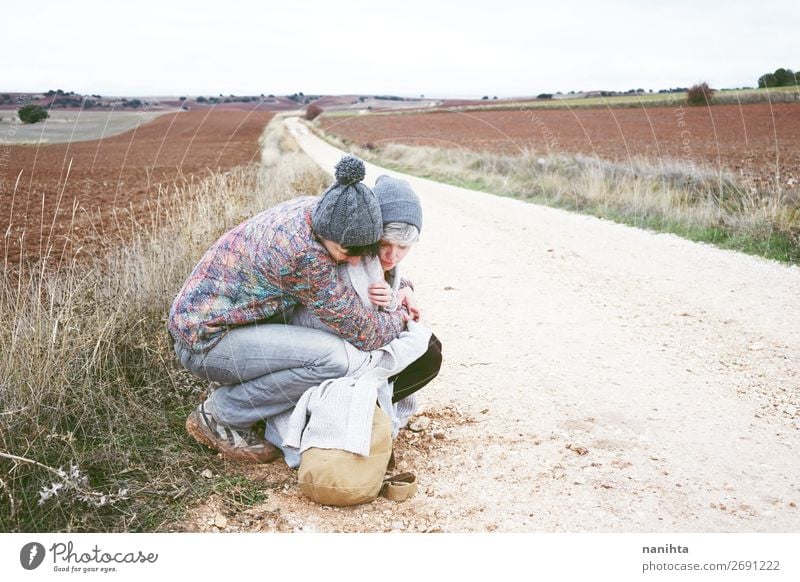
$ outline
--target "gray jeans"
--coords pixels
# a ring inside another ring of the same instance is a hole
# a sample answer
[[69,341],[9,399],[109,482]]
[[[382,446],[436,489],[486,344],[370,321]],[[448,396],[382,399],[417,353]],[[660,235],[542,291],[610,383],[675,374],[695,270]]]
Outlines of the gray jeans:
[[256,422],[293,408],[305,391],[327,379],[342,377],[348,374],[358,351],[337,335],[314,329],[289,325],[269,323],[243,326],[232,329],[207,353],[194,353],[179,342],[174,343],[176,354],[184,367],[202,379],[219,383],[224,385],[213,392],[208,403],[219,421],[233,428],[247,428]]

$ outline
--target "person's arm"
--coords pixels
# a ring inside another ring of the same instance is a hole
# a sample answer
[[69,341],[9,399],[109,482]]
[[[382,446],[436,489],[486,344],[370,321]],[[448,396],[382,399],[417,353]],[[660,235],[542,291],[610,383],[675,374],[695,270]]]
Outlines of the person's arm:
[[344,339],[359,349],[368,350],[380,348],[394,339],[404,330],[407,317],[403,312],[388,312],[366,308],[352,287],[339,277],[335,263],[322,251],[311,249],[297,256],[292,270],[281,276],[281,287],[322,321],[333,329]]

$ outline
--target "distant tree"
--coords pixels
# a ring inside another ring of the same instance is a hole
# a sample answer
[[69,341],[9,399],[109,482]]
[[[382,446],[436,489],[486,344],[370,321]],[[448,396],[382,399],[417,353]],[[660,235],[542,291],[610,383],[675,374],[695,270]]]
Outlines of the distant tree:
[[776,87],[775,77],[773,73],[768,73],[758,78],[758,87],[761,88]]
[[784,68],[778,68],[774,73],[775,81],[777,86],[785,86],[794,84],[794,77],[793,72]]
[[794,73],[791,69],[779,68],[772,73],[767,73],[758,78],[758,88],[768,88],[800,85],[800,73]]
[[484,96],[483,95],[482,100],[488,100],[489,98],[488,96]]
[[493,100],[497,100],[499,98],[497,96],[493,96]]
[[180,98],[179,96],[179,101],[183,102],[186,101],[187,97],[183,96],[181,96]]
[[545,100],[549,100],[552,99],[553,95],[553,94],[546,93],[542,93],[538,95],[537,94],[537,99]]
[[196,102],[199,103],[203,103],[207,102],[207,99],[203,96],[199,96],[196,98]]
[[20,107],[17,112],[17,113],[21,121],[26,124],[33,124],[49,117],[48,113],[42,106],[30,104]]
[[688,89],[687,94],[687,101],[689,105],[705,105],[710,104],[714,94],[714,90],[710,88],[706,82],[697,84]]

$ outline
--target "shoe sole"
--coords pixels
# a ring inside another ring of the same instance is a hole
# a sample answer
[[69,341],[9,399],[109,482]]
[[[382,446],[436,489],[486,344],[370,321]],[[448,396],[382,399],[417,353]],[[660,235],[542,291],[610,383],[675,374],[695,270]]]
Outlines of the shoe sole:
[[273,461],[281,456],[281,451],[269,443],[265,443],[265,449],[262,454],[245,451],[231,447],[220,447],[218,440],[211,437],[204,431],[197,416],[197,410],[194,410],[187,419],[185,426],[188,433],[199,443],[223,455],[223,457],[232,461],[250,463],[268,463]]

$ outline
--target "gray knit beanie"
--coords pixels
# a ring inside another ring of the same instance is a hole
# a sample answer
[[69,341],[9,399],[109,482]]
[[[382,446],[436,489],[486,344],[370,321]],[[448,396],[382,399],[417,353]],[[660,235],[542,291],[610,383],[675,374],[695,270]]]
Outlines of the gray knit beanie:
[[349,155],[342,158],[335,166],[336,182],[327,189],[312,214],[312,224],[314,232],[320,237],[337,243],[345,247],[372,245],[380,239],[382,232],[381,210],[376,195],[361,181],[365,176],[365,166],[361,160]]
[[414,192],[408,182],[385,175],[381,175],[377,180],[373,190],[380,204],[383,224],[398,222],[414,225],[421,233],[422,227],[422,211],[419,198]]

